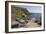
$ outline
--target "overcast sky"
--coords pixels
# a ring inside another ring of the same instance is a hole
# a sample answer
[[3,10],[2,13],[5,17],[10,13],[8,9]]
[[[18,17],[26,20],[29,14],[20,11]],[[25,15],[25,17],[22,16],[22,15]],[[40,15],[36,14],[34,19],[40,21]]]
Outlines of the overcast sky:
[[20,5],[16,5],[16,7],[26,8],[29,12],[36,13],[41,13],[42,11],[42,7],[40,6],[26,6]]

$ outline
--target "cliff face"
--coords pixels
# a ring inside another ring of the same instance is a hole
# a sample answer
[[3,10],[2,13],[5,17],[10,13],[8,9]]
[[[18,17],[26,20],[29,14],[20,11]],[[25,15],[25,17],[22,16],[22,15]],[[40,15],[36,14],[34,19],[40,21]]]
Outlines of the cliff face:
[[25,8],[18,7],[14,6],[13,5],[11,11],[12,9],[12,16],[18,17],[23,19],[24,17],[24,19],[27,18],[29,13],[27,9]]

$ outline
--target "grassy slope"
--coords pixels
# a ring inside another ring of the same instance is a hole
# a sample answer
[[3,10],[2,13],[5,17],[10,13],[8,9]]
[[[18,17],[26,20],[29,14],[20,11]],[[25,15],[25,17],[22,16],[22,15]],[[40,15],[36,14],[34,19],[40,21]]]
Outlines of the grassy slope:
[[[20,18],[27,18],[29,13],[28,14],[28,10],[25,8],[18,7],[12,6],[12,15],[15,16],[19,17]],[[24,16],[24,17],[21,16],[25,15]]]

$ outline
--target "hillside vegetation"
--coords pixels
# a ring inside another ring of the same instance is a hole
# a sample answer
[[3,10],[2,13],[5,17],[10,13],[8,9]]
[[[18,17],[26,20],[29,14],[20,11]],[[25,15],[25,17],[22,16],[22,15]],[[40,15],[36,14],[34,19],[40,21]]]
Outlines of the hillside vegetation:
[[20,19],[24,19],[28,18],[29,13],[30,14],[26,8],[16,7],[17,6],[12,6],[12,10],[11,8],[12,12],[12,16],[22,18]]

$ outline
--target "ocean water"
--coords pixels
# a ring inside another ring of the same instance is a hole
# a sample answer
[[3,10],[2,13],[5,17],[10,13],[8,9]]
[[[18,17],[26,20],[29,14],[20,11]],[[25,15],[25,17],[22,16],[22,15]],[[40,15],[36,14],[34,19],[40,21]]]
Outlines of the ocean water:
[[31,18],[41,19],[41,13],[31,13],[30,17],[29,15],[29,20],[33,19]]

